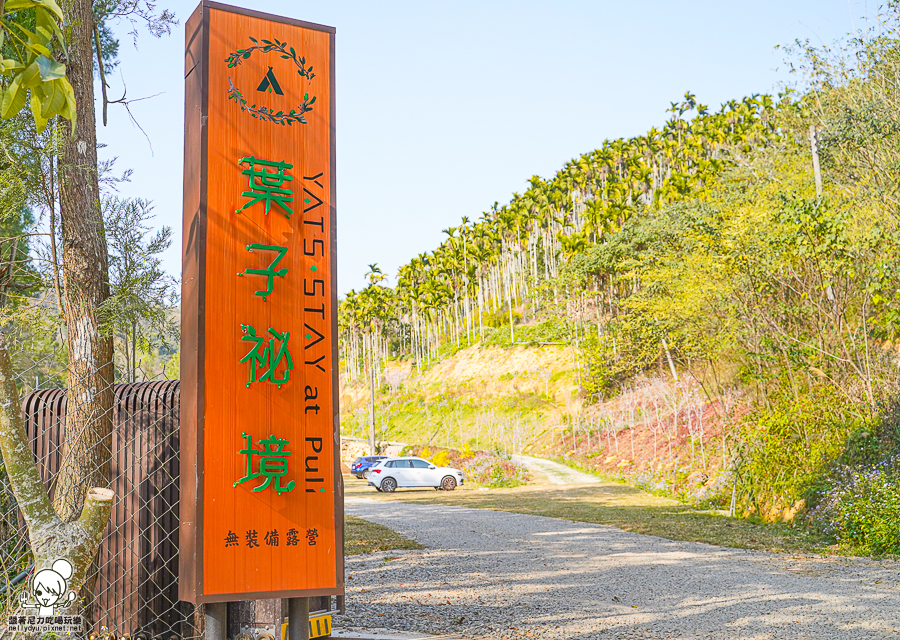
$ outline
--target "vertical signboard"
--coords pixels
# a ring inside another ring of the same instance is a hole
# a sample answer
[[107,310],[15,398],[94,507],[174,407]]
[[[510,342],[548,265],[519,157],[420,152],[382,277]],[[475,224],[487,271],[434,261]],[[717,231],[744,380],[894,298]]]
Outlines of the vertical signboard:
[[216,602],[267,597],[297,597],[343,593],[342,489],[339,462],[335,267],[334,32],[332,28],[203,1],[186,24],[185,158],[181,381],[180,599],[196,602]]

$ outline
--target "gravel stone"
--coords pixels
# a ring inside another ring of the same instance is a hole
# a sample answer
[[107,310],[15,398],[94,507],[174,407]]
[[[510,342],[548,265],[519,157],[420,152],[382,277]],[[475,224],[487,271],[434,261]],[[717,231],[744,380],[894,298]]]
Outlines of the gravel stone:
[[374,501],[356,497],[347,499],[345,512],[386,526],[426,546],[426,550],[385,552],[347,558],[347,615],[334,618],[338,629],[383,629],[426,634],[449,634],[472,638],[623,639],[722,639],[759,640],[813,638],[819,640],[856,640],[900,638],[900,562],[782,555],[671,540],[625,532],[612,527],[536,516],[455,507]]

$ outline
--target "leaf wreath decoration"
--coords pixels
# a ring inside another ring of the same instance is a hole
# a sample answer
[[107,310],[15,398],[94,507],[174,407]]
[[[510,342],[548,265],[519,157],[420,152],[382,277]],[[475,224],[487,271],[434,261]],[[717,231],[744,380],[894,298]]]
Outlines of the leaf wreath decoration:
[[[302,103],[296,109],[292,109],[286,113],[280,110],[275,111],[264,106],[250,105],[248,101],[234,84],[229,76],[228,98],[239,104],[242,111],[248,111],[252,117],[283,125],[291,125],[295,122],[302,124],[307,124],[304,115],[311,111],[316,100],[315,96],[310,97],[309,92],[304,92]],[[276,39],[258,41],[252,37],[248,37],[255,45],[245,49],[239,49],[228,56],[225,60],[230,68],[240,65],[242,61],[249,58],[254,51],[265,53],[275,52],[279,53],[281,58],[292,60],[298,69],[297,73],[306,79],[308,87],[315,76],[312,66],[307,67],[305,57],[298,57],[296,51],[285,42],[281,42]]]

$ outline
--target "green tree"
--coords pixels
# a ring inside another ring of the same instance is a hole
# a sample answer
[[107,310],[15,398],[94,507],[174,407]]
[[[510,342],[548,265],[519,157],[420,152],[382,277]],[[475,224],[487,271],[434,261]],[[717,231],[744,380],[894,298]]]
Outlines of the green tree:
[[43,130],[50,119],[59,116],[75,124],[77,104],[72,85],[67,77],[67,66],[56,59],[60,52],[66,55],[60,23],[64,21],[63,11],[54,0],[0,0],[0,73],[5,81],[0,86],[0,117],[5,119],[15,116],[30,102],[32,116],[39,131]]
[[109,197],[103,201],[103,212],[110,255],[110,274],[111,296],[103,305],[102,312],[106,325],[119,339],[119,351],[124,362],[123,380],[135,383],[139,367],[138,354],[166,344],[178,336],[177,327],[171,316],[171,310],[177,299],[176,281],[163,270],[159,255],[172,245],[172,229],[166,225],[154,232],[150,228],[152,205],[148,200]]
[[[53,157],[55,167],[47,200],[58,205],[62,246],[61,256],[54,255],[54,264],[59,264],[66,340],[68,398],[62,454],[52,502],[35,466],[22,421],[16,373],[10,355],[13,327],[6,316],[0,337],[0,450],[6,471],[29,532],[29,542],[37,570],[50,567],[57,558],[68,558],[75,569],[69,586],[77,590],[86,584],[108,517],[114,493],[109,488],[113,391],[113,341],[103,329],[101,311],[110,296],[106,234],[101,213],[94,104],[94,65],[97,22],[119,18],[143,19],[158,36],[173,22],[167,12],[155,13],[153,4],[140,0],[123,0],[109,4],[111,10],[96,16],[92,0],[64,0],[60,9],[52,0],[8,0],[0,3],[4,43],[2,67],[10,82],[4,85],[0,116],[10,116],[19,111],[30,94],[34,121],[38,130],[44,129],[54,115],[71,120],[72,127],[58,127],[60,140]],[[52,57],[57,46],[66,59],[65,67]],[[63,30],[56,22],[66,16]]]

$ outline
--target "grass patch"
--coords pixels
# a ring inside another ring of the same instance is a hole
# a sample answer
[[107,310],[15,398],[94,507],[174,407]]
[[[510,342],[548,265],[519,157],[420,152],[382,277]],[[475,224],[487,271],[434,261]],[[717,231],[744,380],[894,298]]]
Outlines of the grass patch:
[[485,490],[465,490],[466,485],[453,492],[407,489],[386,495],[360,484],[349,482],[345,484],[347,495],[363,495],[371,499],[460,506],[543,516],[613,526],[627,531],[681,541],[702,542],[729,547],[792,553],[835,553],[823,538],[780,523],[772,524],[723,516],[712,512],[703,512],[671,499],[651,495],[636,488],[614,482],[577,486],[555,486],[533,485]]
[[345,515],[344,544],[344,550],[345,556],[359,555],[382,551],[406,549],[423,549],[424,547],[416,542],[406,538],[386,527],[357,517]]
[[[484,449],[497,443],[508,430],[508,423],[517,421],[527,428],[522,437],[528,440],[541,429],[548,416],[557,410],[555,403],[543,396],[543,392],[512,389],[497,395],[485,394],[483,381],[458,383],[450,387],[434,384],[405,387],[391,394],[377,398],[376,410],[377,438],[382,440],[382,424],[384,439],[460,448],[465,441],[478,437]],[[368,437],[368,407],[344,408],[341,418],[342,433],[349,436]],[[508,382],[518,377],[508,373]]]

